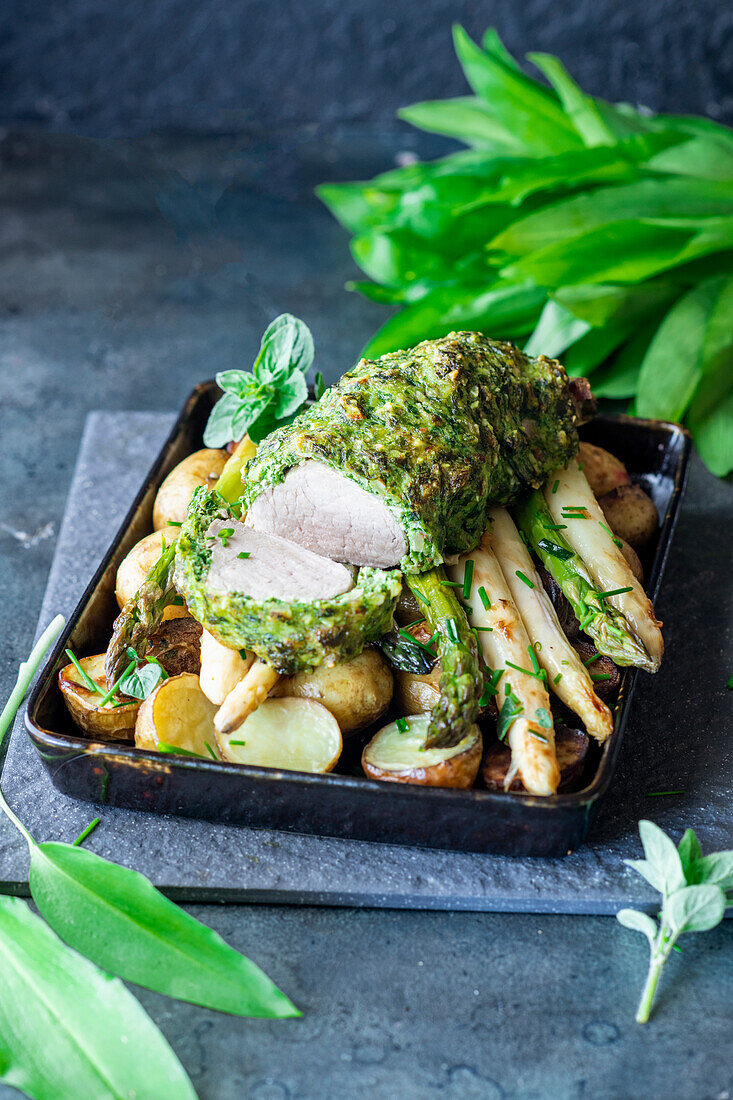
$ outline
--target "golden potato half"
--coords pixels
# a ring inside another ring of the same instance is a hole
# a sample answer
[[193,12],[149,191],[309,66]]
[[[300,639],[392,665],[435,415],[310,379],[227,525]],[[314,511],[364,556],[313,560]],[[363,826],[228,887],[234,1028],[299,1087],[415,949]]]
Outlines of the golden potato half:
[[336,719],[343,735],[365,728],[377,721],[387,708],[392,698],[393,682],[392,673],[383,655],[377,649],[365,649],[361,654],[352,660],[331,666],[321,665],[311,672],[303,672],[283,680],[278,686],[275,693],[279,696],[287,696],[315,700],[323,705]]
[[341,732],[334,716],[323,706],[312,699],[291,698],[267,698],[233,733],[216,734],[223,759],[236,763],[287,770],[317,773],[331,772],[338,761],[342,748]]
[[227,451],[216,449],[202,449],[190,455],[176,466],[163,481],[155,500],[153,512],[153,526],[156,531],[163,529],[172,521],[181,523],[185,520],[189,503],[195,488],[202,485],[210,489],[214,488],[228,458]]
[[[453,748],[423,748],[430,719],[429,714],[419,714],[391,723],[378,732],[366,746],[362,755],[362,767],[368,777],[385,781],[431,786],[468,789],[473,786],[481,762],[482,752],[482,739],[478,726],[473,726],[468,735]],[[399,729],[404,721],[406,728]]]
[[[127,697],[115,698],[102,708],[97,705],[107,692],[105,676],[105,653],[81,658],[80,664],[91,680],[99,686],[99,693],[94,693],[85,685],[84,680],[73,663],[62,668],[58,675],[59,687],[68,710],[75,723],[90,736],[106,740],[132,739],[137,715],[140,704],[136,699],[127,701]],[[122,701],[123,705],[113,705]]]
[[214,731],[213,720],[217,708],[206,697],[200,687],[198,676],[190,673],[184,673],[161,682],[152,694],[140,705],[134,734],[136,747],[153,751],[161,751],[160,744],[182,750],[182,755],[191,755],[219,759]]
[[[157,530],[146,536],[134,546],[120,564],[117,572],[115,594],[120,609],[136,594],[151,568],[161,556],[163,538],[168,546],[177,539],[179,531],[178,527],[166,527],[161,530]],[[164,620],[188,616],[189,612],[183,603],[179,605],[173,604],[165,608],[163,615]]]

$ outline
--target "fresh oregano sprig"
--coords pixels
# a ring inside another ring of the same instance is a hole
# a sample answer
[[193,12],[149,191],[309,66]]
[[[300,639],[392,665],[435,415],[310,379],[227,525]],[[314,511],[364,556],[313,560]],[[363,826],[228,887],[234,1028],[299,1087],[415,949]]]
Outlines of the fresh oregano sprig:
[[306,401],[308,388],[305,376],[314,359],[314,342],[308,326],[301,320],[289,314],[281,314],[269,325],[262,338],[260,349],[251,371],[231,370],[218,373],[215,380],[224,393],[213,409],[204,432],[204,442],[207,447],[221,447],[232,441],[240,441],[246,433],[257,444],[279,425],[290,422]]
[[626,927],[642,932],[650,943],[650,965],[636,1016],[637,1023],[646,1023],[649,1018],[657,985],[663,968],[676,944],[678,937],[685,933],[706,931],[719,924],[731,899],[726,892],[733,891],[733,849],[703,856],[693,829],[687,829],[678,846],[656,825],[645,819],[638,824],[646,859],[625,861],[662,894],[662,905],[656,921],[646,913],[631,909],[622,909],[617,914],[618,921]]

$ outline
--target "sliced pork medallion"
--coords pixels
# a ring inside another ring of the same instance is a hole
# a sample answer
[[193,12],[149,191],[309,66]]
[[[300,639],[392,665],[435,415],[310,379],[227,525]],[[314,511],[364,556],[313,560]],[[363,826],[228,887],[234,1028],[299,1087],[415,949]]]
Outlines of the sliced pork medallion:
[[406,540],[400,524],[378,495],[369,492],[336,470],[318,461],[310,460],[289,470],[282,482],[269,487],[253,501],[245,522],[257,530],[281,536],[338,562],[346,562],[354,565],[387,568],[397,566],[407,552]]
[[353,573],[344,565],[309,550],[293,541],[249,527],[230,518],[217,518],[211,524],[204,535],[211,547],[211,561],[208,574],[208,586],[223,593],[238,591],[260,601],[273,598],[288,602],[309,601],[336,596],[348,591],[353,585]]
[[366,643],[375,640],[389,629],[401,584],[400,572],[363,567],[354,578],[351,569],[281,537],[248,527],[235,519],[221,497],[202,488],[195,493],[176,547],[175,582],[193,615],[214,638],[230,648],[247,649],[286,675],[357,657]]

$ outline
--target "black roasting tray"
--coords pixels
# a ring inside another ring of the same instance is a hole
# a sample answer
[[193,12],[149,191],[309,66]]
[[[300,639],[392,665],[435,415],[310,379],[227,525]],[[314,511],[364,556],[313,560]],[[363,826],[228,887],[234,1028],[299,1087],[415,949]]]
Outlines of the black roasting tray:
[[[26,728],[55,786],[64,793],[86,801],[234,824],[393,844],[520,856],[560,856],[581,845],[612,779],[628,716],[638,671],[625,671],[615,713],[614,732],[603,748],[592,747],[580,790],[545,798],[477,789],[464,791],[382,783],[355,775],[364,738],[348,738],[337,771],[323,776],[151,753],[122,742],[97,742],[84,737],[71,722],[57,686],[57,671],[66,661],[63,650],[68,646],[83,655],[105,650],[117,608],[114,593],[116,568],[133,545],[152,529],[152,508],[157,489],[168,472],[185,456],[202,446],[203,428],[219,392],[213,381],[196,386],[154,463],[118,533],[62,633],[30,697],[26,715]],[[633,479],[650,492],[661,516],[659,538],[645,565],[649,595],[657,597],[685,481],[690,448],[689,436],[677,425],[653,420],[601,416],[583,428],[582,437],[610,450],[624,461]]]

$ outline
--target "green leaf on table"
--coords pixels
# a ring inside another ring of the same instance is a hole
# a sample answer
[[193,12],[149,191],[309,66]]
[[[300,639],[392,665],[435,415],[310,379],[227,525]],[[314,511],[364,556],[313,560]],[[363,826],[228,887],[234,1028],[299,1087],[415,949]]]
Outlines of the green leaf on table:
[[733,308],[733,278],[718,275],[701,283],[681,297],[665,317],[647,351],[640,372],[637,403],[638,415],[679,420],[688,408],[704,375],[715,374],[720,370],[729,378],[733,369],[733,326],[730,321]]
[[647,861],[660,872],[664,885],[664,892],[670,894],[685,886],[685,878],[679,853],[674,843],[660,827],[648,820],[640,820],[639,825],[639,831]]
[[545,355],[549,357],[558,357],[590,331],[591,326],[571,313],[556,301],[550,300],[545,304],[536,327],[524,348],[525,353],[532,356]]
[[733,850],[726,850],[705,856],[701,855],[695,858],[692,864],[692,869],[697,883],[720,886],[723,890],[733,890]]
[[657,890],[664,893],[664,875],[661,869],[656,864],[646,860],[639,860],[625,859],[624,863],[638,873]]
[[465,75],[475,94],[483,100],[506,134],[520,141],[528,153],[538,156],[552,155],[567,149],[580,147],[582,143],[554,93],[522,72],[514,63],[507,63],[499,51],[487,52],[475,44],[462,27],[457,25],[454,29],[454,46]]
[[686,881],[690,886],[701,881],[697,876],[694,867],[695,862],[703,857],[700,846],[695,833],[691,828],[688,828],[683,835],[678,845],[678,849]]
[[537,66],[553,87],[567,116],[586,146],[613,145],[618,140],[606,122],[592,97],[586,95],[571,77],[560,60],[552,55],[541,53],[529,53],[526,58]]
[[400,348],[409,347],[424,339],[440,337],[453,330],[470,329],[490,331],[496,338],[515,339],[527,334],[534,328],[546,299],[545,290],[530,283],[483,288],[439,288],[408,306],[385,323],[365,348],[363,354],[369,357],[375,357]]
[[654,920],[648,914],[632,909],[623,909],[616,913],[616,919],[625,927],[642,932],[652,945],[657,933],[657,926]]
[[724,916],[726,904],[725,893],[719,886],[709,885],[693,885],[678,890],[667,899],[664,908],[665,916],[674,934],[707,931],[720,923]]
[[165,1039],[126,987],[68,948],[21,899],[0,896],[0,1080],[37,1100],[59,1099],[72,1096],[87,1100],[98,1097],[136,1098],[142,1100],[196,1100],[190,1080]]
[[276,1018],[301,1015],[291,1002],[257,966],[229,946],[215,932],[194,919],[160,893],[142,874],[108,861],[83,848],[52,842],[31,847],[30,890],[36,906],[54,930],[69,944],[104,969],[116,973],[127,980],[172,997],[237,1015]]

